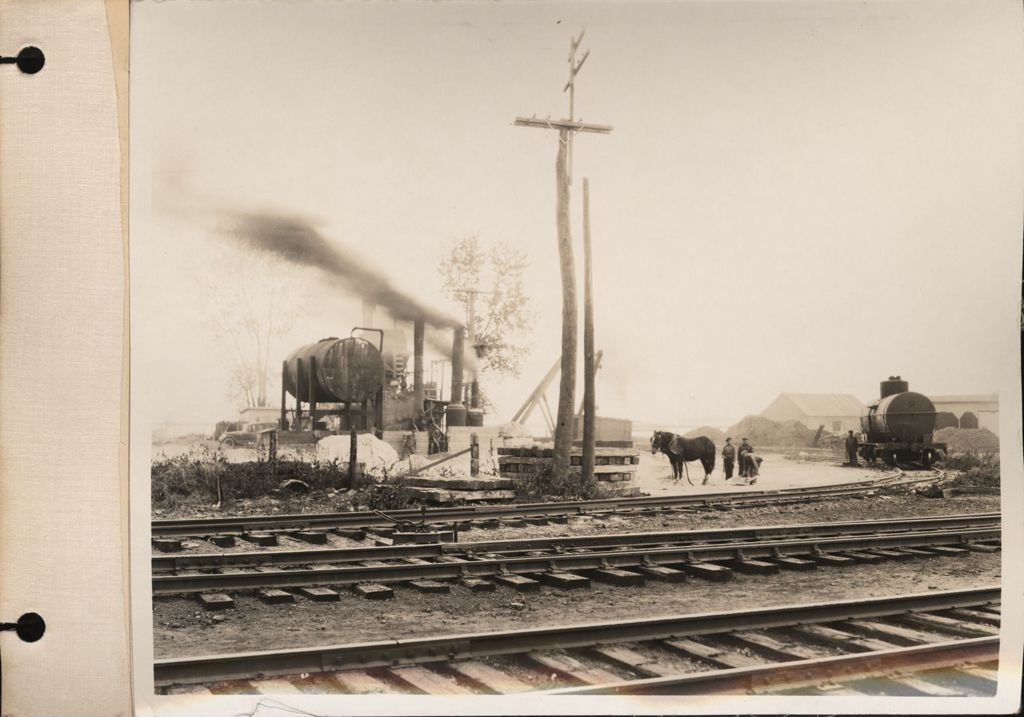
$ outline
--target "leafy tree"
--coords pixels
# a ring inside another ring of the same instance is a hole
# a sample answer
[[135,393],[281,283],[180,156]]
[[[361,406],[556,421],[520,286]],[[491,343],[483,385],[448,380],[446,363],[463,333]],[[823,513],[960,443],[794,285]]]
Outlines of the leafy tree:
[[522,361],[530,350],[524,340],[534,316],[523,288],[523,273],[528,264],[527,253],[503,243],[486,246],[474,234],[454,243],[439,265],[444,288],[466,311],[469,336],[477,354],[479,370],[519,377]]

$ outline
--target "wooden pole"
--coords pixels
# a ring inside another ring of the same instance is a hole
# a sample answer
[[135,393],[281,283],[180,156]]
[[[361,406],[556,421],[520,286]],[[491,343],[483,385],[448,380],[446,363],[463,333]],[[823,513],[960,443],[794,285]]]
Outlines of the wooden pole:
[[525,423],[538,403],[540,396],[545,393],[554,377],[558,373],[561,362],[560,358],[555,361],[550,369],[524,403],[512,418],[512,422]]
[[310,424],[310,431],[316,431],[316,412],[317,408],[316,391],[316,360],[315,356],[309,356],[309,402]]
[[594,328],[592,282],[591,243],[589,205],[589,179],[583,177],[583,230],[584,264],[584,393],[582,472],[585,479],[592,479],[594,471],[595,437],[595,372],[596,366],[594,344]]
[[480,471],[479,452],[479,445],[477,433],[472,433],[470,437],[470,458],[470,473],[472,477],[478,476]]
[[304,364],[303,359],[299,358],[296,361],[296,382],[295,386],[296,402],[296,409],[294,426],[295,430],[301,430],[302,408],[303,382],[303,372]]
[[350,449],[348,471],[348,488],[353,490],[356,486],[356,472],[358,456],[358,437],[356,429],[353,427],[350,432]]
[[[597,350],[595,355],[594,362],[595,380],[597,371],[601,368],[603,355],[603,350]],[[581,400],[577,408],[576,418],[582,426],[582,420],[584,409],[584,401]]]
[[286,385],[287,361],[282,361],[281,384],[281,397],[280,412],[279,429],[283,431],[287,429],[286,404]]
[[556,218],[563,293],[562,310],[562,346],[559,396],[554,441],[554,472],[557,479],[567,479],[570,468],[570,454],[573,437],[573,416],[576,374],[577,331],[577,316],[575,269],[569,219],[570,190],[567,159],[570,136],[568,129],[560,128],[556,165],[556,179],[557,199]]
[[564,480],[569,474],[570,456],[574,430],[573,419],[577,338],[577,317],[575,275],[569,220],[572,138],[576,132],[610,133],[613,127],[577,121],[574,115],[574,84],[576,76],[590,52],[588,50],[577,63],[576,51],[583,36],[582,31],[580,36],[571,40],[569,60],[570,74],[565,90],[570,91],[570,115],[568,119],[558,120],[518,117],[513,124],[520,126],[559,130],[559,142],[556,170],[557,207],[556,218],[563,290],[563,313],[561,371],[558,408],[554,440],[554,475]]

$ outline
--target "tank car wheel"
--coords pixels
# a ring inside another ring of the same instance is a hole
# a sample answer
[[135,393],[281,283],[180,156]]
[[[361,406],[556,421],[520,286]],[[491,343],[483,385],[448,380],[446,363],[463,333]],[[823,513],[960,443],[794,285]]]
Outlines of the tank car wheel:
[[933,460],[933,454],[931,450],[924,450],[922,454],[922,463],[925,468],[930,468],[932,464]]
[[896,452],[892,450],[887,450],[883,452],[883,459],[886,464],[891,467],[895,467],[897,462],[896,457]]

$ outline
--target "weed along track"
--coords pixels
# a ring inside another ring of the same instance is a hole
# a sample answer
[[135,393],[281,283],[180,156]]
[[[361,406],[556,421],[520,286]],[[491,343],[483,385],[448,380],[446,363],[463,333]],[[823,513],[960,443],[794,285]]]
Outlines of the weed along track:
[[252,536],[267,536],[266,541],[271,544],[275,535],[304,532],[312,543],[317,540],[311,534],[329,531],[348,533],[367,531],[386,536],[395,533],[395,521],[441,532],[478,527],[495,527],[502,525],[526,527],[534,521],[563,522],[573,515],[655,515],[661,513],[740,509],[779,505],[796,505],[845,497],[863,497],[878,489],[899,485],[941,480],[943,472],[934,470],[910,473],[897,469],[875,480],[864,480],[833,485],[766,490],[728,491],[690,495],[623,497],[575,501],[389,510],[386,516],[372,511],[153,520],[151,526],[153,539],[168,541],[167,548],[173,548],[174,539],[187,537],[229,539]]
[[486,592],[501,586],[521,592],[537,591],[543,586],[564,590],[589,587],[591,580],[623,586],[643,585],[648,581],[683,582],[689,578],[717,581],[729,580],[735,572],[769,576],[784,570],[802,571],[815,569],[998,551],[1000,543],[1000,514],[988,514],[684,531],[493,541],[280,551],[155,556],[152,561],[154,595],[197,594],[208,609],[225,609],[233,604],[228,592],[254,591],[267,602],[292,602],[295,598],[290,589],[310,599],[338,599],[334,588],[348,588],[372,600],[393,597],[393,584],[428,592],[447,592],[452,582]]
[[772,693],[958,697],[992,695],[996,687],[1001,589],[992,586],[967,590],[906,594],[875,598],[620,621],[304,648],[158,660],[155,664],[155,683],[162,693],[319,693],[504,694],[540,691],[555,694],[651,694]]

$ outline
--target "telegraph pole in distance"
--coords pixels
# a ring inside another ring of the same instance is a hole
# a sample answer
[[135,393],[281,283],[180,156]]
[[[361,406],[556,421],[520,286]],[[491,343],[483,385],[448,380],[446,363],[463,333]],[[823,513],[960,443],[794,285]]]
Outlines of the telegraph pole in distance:
[[569,59],[570,75],[563,92],[569,91],[569,118],[559,120],[518,117],[513,123],[518,126],[557,130],[560,136],[556,161],[556,186],[557,198],[556,221],[563,291],[563,315],[561,369],[558,407],[554,443],[554,470],[557,478],[563,479],[568,476],[574,428],[573,423],[574,393],[576,376],[577,326],[576,288],[574,262],[569,218],[572,142],[576,132],[609,134],[613,127],[577,121],[574,116],[575,78],[589,54],[589,49],[577,63],[576,53],[584,33],[571,40]]
[[478,338],[475,331],[476,313],[476,296],[482,294],[494,294],[494,291],[487,291],[474,288],[467,289],[457,289],[453,292],[468,295],[467,308],[467,339],[470,346],[474,350],[475,361],[473,369],[473,378],[470,391],[470,408],[479,408],[479,361],[482,357],[477,342]]

